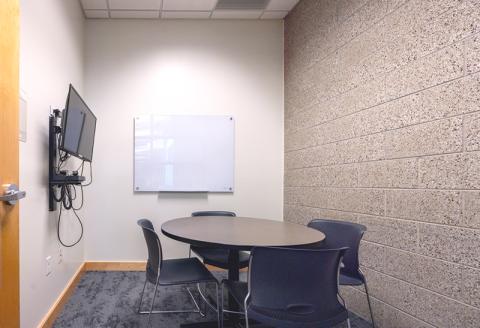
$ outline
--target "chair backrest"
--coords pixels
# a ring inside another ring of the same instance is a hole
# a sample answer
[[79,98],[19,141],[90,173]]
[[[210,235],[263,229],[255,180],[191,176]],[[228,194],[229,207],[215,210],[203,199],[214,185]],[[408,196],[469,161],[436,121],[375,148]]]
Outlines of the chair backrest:
[[[338,301],[338,277],[339,263],[347,248],[325,250],[321,249],[307,249],[269,248],[253,248],[251,255],[248,283],[250,296],[248,301],[247,308],[255,312],[255,308],[271,309],[284,312],[283,317],[288,320],[289,314],[296,317],[306,314],[320,322],[323,320],[327,321],[341,313],[346,313],[346,308]],[[280,326],[271,322],[275,327]]]
[[155,283],[159,275],[162,264],[163,257],[161,244],[158,236],[155,230],[151,221],[147,219],[141,219],[136,222],[141,228],[143,232],[147,246],[148,252],[148,258],[146,270],[147,278],[150,282]]
[[321,231],[327,236],[320,246],[322,248],[334,248],[349,247],[342,261],[344,265],[341,269],[341,273],[353,277],[358,278],[363,280],[363,275],[359,270],[359,255],[358,257],[360,242],[364,233],[367,229],[365,226],[350,222],[332,220],[322,219],[314,219],[307,226]]
[[234,217],[237,215],[233,212],[225,211],[196,211],[191,214],[192,217],[205,216],[227,216]]

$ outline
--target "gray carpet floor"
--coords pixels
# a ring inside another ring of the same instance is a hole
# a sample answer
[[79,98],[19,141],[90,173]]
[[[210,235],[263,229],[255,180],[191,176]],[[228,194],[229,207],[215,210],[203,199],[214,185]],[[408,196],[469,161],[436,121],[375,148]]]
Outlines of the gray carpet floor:
[[[57,328],[98,328],[102,327],[117,328],[127,328],[148,327],[146,315],[140,315],[136,312],[145,277],[145,272],[87,272],[81,279],[73,294],[52,327]],[[176,286],[175,287],[161,288],[157,294],[156,303],[156,308],[167,309],[190,309],[194,307],[189,296],[184,287]],[[209,309],[205,318],[196,313],[180,314],[153,314],[151,320],[151,327],[176,328],[181,324],[186,323],[216,320],[216,313]],[[367,328],[371,327],[369,323],[352,314],[351,318],[352,328]],[[147,284],[144,299],[144,309],[150,304],[154,289],[152,285]],[[339,325],[335,328],[347,327],[346,323]],[[198,294],[194,292],[194,296],[198,298]]]

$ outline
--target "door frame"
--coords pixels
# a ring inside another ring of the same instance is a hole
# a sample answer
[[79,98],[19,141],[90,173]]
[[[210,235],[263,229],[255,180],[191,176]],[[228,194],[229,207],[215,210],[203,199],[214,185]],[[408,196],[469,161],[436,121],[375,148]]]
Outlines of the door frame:
[[[19,142],[18,138],[19,92],[19,0],[0,0],[0,7],[0,189],[5,184],[19,184]],[[16,328],[20,327],[19,240],[19,204],[11,205],[1,202],[0,207],[0,327]],[[0,191],[3,195],[3,190]]]

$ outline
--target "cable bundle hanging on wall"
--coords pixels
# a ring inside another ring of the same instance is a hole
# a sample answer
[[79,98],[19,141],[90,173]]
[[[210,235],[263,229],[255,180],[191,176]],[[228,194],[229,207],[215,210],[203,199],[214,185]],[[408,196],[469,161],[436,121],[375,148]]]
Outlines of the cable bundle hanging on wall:
[[[85,163],[84,159],[78,168],[69,175],[67,170],[63,170],[63,166],[71,156],[69,154],[59,149],[60,137],[62,130],[61,125],[57,123],[61,118],[61,114],[60,110],[56,110],[50,115],[49,126],[49,211],[55,211],[59,203],[60,207],[57,222],[57,237],[61,245],[65,247],[72,247],[78,244],[81,240],[83,236],[83,223],[77,211],[83,208],[84,202],[84,196],[83,187],[89,186],[92,182],[92,166],[91,162],[89,163],[90,169],[90,180],[86,183],[84,183],[86,179],[83,175]],[[67,243],[62,240],[61,235],[61,222],[63,209],[67,210],[72,210],[80,226],[80,234],[74,243]],[[80,194],[80,205],[75,206],[74,202]],[[79,193],[76,191],[79,186]]]
[[[50,115],[49,122],[49,210],[54,212],[57,208],[57,204],[60,204],[57,225],[57,236],[60,243],[66,247],[72,247],[78,244],[83,236],[83,224],[81,219],[77,212],[83,207],[84,201],[83,187],[90,185],[92,182],[92,166],[91,162],[93,154],[93,149],[97,119],[88,106],[75,89],[70,83],[65,110],[61,111],[57,109]],[[62,213],[63,209],[67,210],[72,210],[80,226],[80,235],[76,241],[69,244],[64,242],[61,237],[61,227]],[[63,168],[64,165],[71,156],[77,157],[82,161],[79,167],[75,170],[70,172]],[[90,163],[90,179],[87,184],[83,175],[84,167],[86,161]],[[80,205],[76,206],[74,203],[79,193],[81,197]],[[77,194],[77,187],[81,189]]]

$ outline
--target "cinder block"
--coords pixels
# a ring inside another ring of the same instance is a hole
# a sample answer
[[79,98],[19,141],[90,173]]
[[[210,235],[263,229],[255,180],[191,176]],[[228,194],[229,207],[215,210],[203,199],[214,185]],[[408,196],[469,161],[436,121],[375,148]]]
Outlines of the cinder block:
[[383,215],[384,213],[385,190],[363,189],[338,189],[334,188],[329,190],[330,196],[328,208],[345,211],[375,215]]
[[410,221],[392,219],[383,217],[369,216],[358,216],[358,222],[366,226],[367,227],[367,231],[364,236],[364,240],[405,250],[414,251],[417,249],[417,223]]
[[419,223],[419,253],[439,259],[477,268],[480,268],[480,230],[438,225],[423,223]]
[[453,225],[464,226],[468,223],[463,222],[462,211],[462,200],[460,191],[426,190],[388,190],[386,193],[386,215],[390,217],[399,218],[416,221]]
[[417,185],[417,159],[406,158],[408,159],[390,160],[376,161],[358,164],[358,184],[360,187],[393,188],[415,188]]
[[480,291],[479,284],[480,270],[470,267],[460,265],[404,251],[394,248],[372,243],[366,241],[361,243],[360,254],[360,261],[361,265],[425,288],[467,304],[480,308]]
[[458,152],[462,150],[462,117],[455,117],[447,119],[431,122],[395,130],[389,131],[385,133],[385,146],[386,158],[397,158],[449,153],[454,152]]
[[367,268],[365,272],[369,285],[371,293],[374,297],[378,298],[395,307],[437,327],[454,328],[477,328],[480,317],[480,309],[473,307],[469,307],[451,299],[417,286]]
[[420,188],[437,189],[480,189],[480,153],[476,152],[466,153],[422,157],[418,159],[418,183]]
[[465,149],[468,151],[475,151],[480,150],[480,113],[472,113],[464,116],[464,133]]
[[386,79],[386,91],[388,99],[394,99],[411,93],[416,92],[435,85],[457,78],[464,74],[464,60],[462,44],[454,44],[425,57],[418,59],[387,74]]
[[[469,38],[464,41],[465,53],[465,58],[466,72],[470,74],[480,71],[480,37],[478,34],[473,37]],[[476,23],[478,27],[478,20]]]

